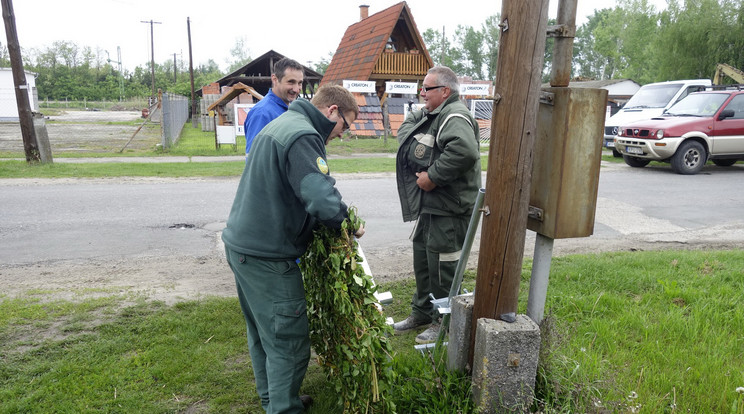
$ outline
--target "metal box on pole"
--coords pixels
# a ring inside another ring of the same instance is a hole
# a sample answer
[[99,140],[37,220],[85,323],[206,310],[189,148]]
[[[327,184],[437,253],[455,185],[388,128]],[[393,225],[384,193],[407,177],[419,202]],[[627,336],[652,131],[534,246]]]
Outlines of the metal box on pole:
[[602,147],[602,133],[604,124],[607,89],[551,87],[543,88],[537,123],[537,136],[534,142],[531,190],[527,228],[551,239],[586,237],[593,233]]

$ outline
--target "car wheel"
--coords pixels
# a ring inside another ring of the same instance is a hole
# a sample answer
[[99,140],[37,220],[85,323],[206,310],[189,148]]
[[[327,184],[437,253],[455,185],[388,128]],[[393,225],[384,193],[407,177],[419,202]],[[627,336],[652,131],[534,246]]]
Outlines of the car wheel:
[[722,167],[728,167],[733,165],[738,161],[735,159],[713,159],[712,162],[716,165]]
[[623,155],[623,160],[624,158],[625,163],[631,167],[637,168],[641,168],[644,167],[649,164],[650,160],[634,157]]
[[702,168],[706,162],[707,156],[703,145],[696,141],[687,141],[682,143],[671,159],[671,167],[676,173],[686,175],[692,175],[698,173]]
[[612,149],[612,151],[613,157],[617,158],[621,158],[622,156],[622,154],[616,150],[614,149]]

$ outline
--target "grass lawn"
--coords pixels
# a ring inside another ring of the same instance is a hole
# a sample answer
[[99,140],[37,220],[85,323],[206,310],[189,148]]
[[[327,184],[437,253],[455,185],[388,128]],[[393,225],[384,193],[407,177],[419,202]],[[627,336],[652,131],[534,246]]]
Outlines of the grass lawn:
[[[550,277],[534,411],[546,413],[674,412],[715,413],[741,413],[744,408],[744,395],[735,390],[744,386],[744,259],[741,250],[727,251],[686,251],[632,252],[555,257]],[[113,412],[260,412],[250,366],[241,311],[236,298],[209,298],[170,306],[130,296],[112,296],[75,302],[41,300],[41,292],[30,291],[24,297],[0,297],[0,413]],[[469,377],[443,370],[439,356],[423,356],[412,349],[414,333],[393,337],[394,354],[391,366],[398,376],[386,389],[401,413],[417,412],[430,413],[474,412],[469,399]],[[310,413],[341,413],[321,369],[312,362],[302,391],[314,395],[316,402]],[[394,303],[386,307],[386,315],[399,319],[407,314],[414,283],[411,279],[380,287],[393,293]],[[520,302],[523,313],[531,262],[526,260],[523,271]],[[474,288],[473,274],[467,275],[465,287]]]

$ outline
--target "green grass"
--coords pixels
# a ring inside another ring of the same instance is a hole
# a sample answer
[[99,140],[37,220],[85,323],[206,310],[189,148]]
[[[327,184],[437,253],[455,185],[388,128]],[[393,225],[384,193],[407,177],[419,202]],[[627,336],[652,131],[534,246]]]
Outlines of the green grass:
[[245,165],[244,161],[220,162],[152,163],[58,163],[39,165],[30,165],[23,161],[0,161],[0,177],[5,178],[94,178],[119,177],[200,177],[240,176]]
[[[243,172],[244,161],[214,162],[162,163],[58,163],[35,165],[16,160],[0,160],[0,178],[68,178],[77,177],[86,178],[131,176],[136,177],[152,176],[159,177],[191,177],[206,176],[213,177],[238,176]],[[334,140],[327,146],[327,152],[331,157],[328,162],[332,174],[341,173],[362,173],[395,172],[395,158],[377,157],[333,158],[333,156],[347,156],[353,154],[377,154],[381,153],[394,154],[397,150],[397,141],[388,138],[387,143],[382,139],[348,139]],[[145,151],[127,151],[123,154],[115,153],[91,153],[53,154],[53,157],[68,158],[88,156],[90,157],[175,156],[193,157],[198,156],[239,156],[244,154],[245,142],[243,137],[238,137],[236,148],[225,144],[215,149],[213,132],[203,132],[187,123],[183,130],[181,139],[173,149],[166,151],[159,150]],[[0,153],[0,158],[26,158],[23,154]],[[488,156],[483,156],[481,162],[483,170],[487,169]]]
[[[543,332],[535,409],[545,413],[665,412],[740,413],[744,403],[744,394],[737,394],[736,387],[744,387],[744,253],[740,250],[724,251],[687,251],[631,252],[553,258]],[[261,412],[252,379],[241,311],[236,298],[210,298],[170,305],[130,297],[112,296],[75,302],[42,300],[45,292],[30,292],[20,298],[0,297],[0,413],[105,412]],[[423,356],[412,348],[415,332],[393,337],[395,381],[387,390],[401,413],[471,413],[469,378],[443,369],[442,355]],[[316,398],[311,413],[340,413],[322,370],[312,362],[302,389]],[[393,293],[394,303],[386,307],[386,315],[399,319],[407,315],[413,284],[412,279],[380,286]],[[524,312],[530,267],[529,259],[523,269],[519,312]],[[470,291],[474,286],[473,274],[467,273],[465,285]]]

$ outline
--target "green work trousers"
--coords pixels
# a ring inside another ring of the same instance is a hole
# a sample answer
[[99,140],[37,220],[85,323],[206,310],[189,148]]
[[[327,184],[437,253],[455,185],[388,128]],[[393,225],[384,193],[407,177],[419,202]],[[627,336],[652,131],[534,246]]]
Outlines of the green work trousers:
[[301,273],[295,260],[279,261],[266,260],[241,254],[226,248],[226,258],[235,276],[239,301],[246,321],[248,343],[257,390],[263,408],[268,414],[291,413],[303,413],[303,406],[299,398],[299,390],[306,372],[310,356],[310,345],[305,293]]
[[443,216],[428,214],[421,214],[418,219],[411,238],[413,245],[413,264],[416,283],[416,289],[412,299],[412,315],[419,320],[436,320],[439,316],[431,303],[430,293],[438,299],[449,295],[455,272],[470,221],[468,216]]

